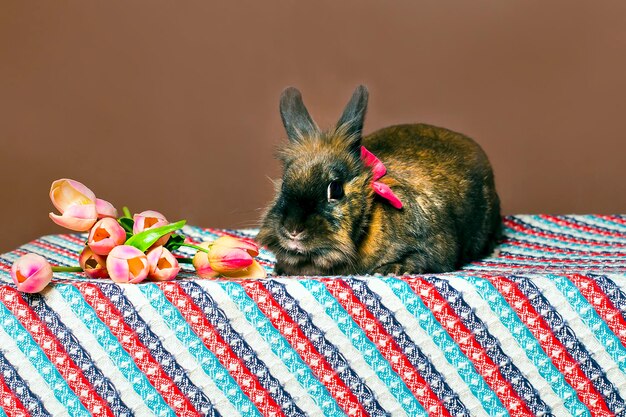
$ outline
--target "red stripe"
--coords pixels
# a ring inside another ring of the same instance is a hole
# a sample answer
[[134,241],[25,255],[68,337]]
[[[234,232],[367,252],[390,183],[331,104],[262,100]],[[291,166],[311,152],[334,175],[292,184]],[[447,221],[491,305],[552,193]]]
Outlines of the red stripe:
[[86,378],[81,370],[69,356],[59,341],[45,324],[39,318],[29,305],[21,296],[19,292],[9,286],[0,286],[0,297],[2,301],[30,334],[62,376],[72,390],[79,397],[81,402],[91,414],[98,415],[113,416],[108,404],[103,400]]
[[568,277],[577,287],[583,295],[590,303],[603,320],[606,322],[610,329],[619,339],[623,345],[626,343],[626,322],[623,317],[620,310],[616,308],[607,296],[593,279],[582,275],[576,274]]
[[99,318],[107,327],[133,359],[138,368],[145,374],[149,381],[178,416],[197,416],[201,415],[195,408],[153,357],[148,349],[140,341],[137,335],[129,325],[124,321],[124,317],[96,285],[87,283],[75,284],[87,302],[94,310]]
[[612,416],[603,399],[581,369],[576,361],[572,358],[567,350],[554,335],[552,330],[544,319],[533,307],[518,287],[516,283],[503,277],[486,277],[503,296],[529,330],[530,330],[543,349],[556,367],[564,376],[569,385],[575,389],[581,402],[589,409],[593,416]]
[[407,279],[407,283],[433,313],[435,317],[454,340],[467,358],[471,360],[475,368],[482,376],[492,390],[498,397],[506,409],[514,416],[533,416],[524,402],[506,379],[502,375],[498,367],[492,360],[471,332],[463,323],[444,297],[438,292],[433,284],[420,279]]
[[525,226],[510,218],[506,218],[504,222],[507,227],[514,230],[527,235],[531,235],[543,237],[549,239],[565,242],[575,243],[593,246],[608,247],[626,247],[626,244],[603,242],[586,239],[570,238],[541,230],[536,230]]
[[207,319],[203,312],[180,286],[172,282],[158,284],[166,297],[180,312],[192,329],[202,340],[206,347],[214,353],[220,362],[259,410],[263,414],[269,416],[284,416],[282,410],[268,392],[261,385],[258,380],[245,365],[241,359],[236,355],[214,327]]
[[2,374],[0,374],[0,406],[5,413],[6,413],[8,417],[27,417],[30,415],[20,400],[16,395],[6,384]]
[[342,409],[350,416],[367,416],[366,412],[352,391],[348,388],[325,358],[316,349],[289,315],[273,297],[260,281],[244,281],[240,283],[248,295],[252,298],[265,315],[287,340],[311,369],[317,378],[323,383]]
[[539,217],[554,223],[560,226],[567,227],[571,229],[579,230],[588,233],[605,236],[622,238],[626,237],[623,233],[615,232],[610,232],[591,225],[583,225],[561,218],[555,216],[547,215],[540,215]]
[[404,354],[391,335],[387,333],[375,317],[367,308],[354,294],[349,286],[341,280],[331,279],[321,280],[330,292],[371,340],[389,363],[394,371],[399,375],[419,402],[430,415],[445,416],[450,416],[448,411],[437,396]]

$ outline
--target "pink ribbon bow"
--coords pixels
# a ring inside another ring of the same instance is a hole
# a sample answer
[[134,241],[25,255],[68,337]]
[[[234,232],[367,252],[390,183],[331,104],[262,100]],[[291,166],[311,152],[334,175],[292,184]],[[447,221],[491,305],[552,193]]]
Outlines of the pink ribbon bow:
[[371,168],[373,173],[372,187],[377,194],[388,201],[394,208],[401,209],[403,205],[399,198],[394,193],[389,186],[381,182],[377,181],[386,174],[386,168],[380,160],[363,146],[361,146],[361,158],[365,165]]

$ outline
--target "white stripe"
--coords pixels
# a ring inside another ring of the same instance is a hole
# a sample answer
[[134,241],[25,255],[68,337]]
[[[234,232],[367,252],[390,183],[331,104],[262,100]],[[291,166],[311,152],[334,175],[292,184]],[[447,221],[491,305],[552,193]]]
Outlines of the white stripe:
[[381,297],[381,301],[394,315],[394,316],[403,327],[406,333],[416,344],[428,358],[436,368],[447,383],[458,395],[460,400],[466,407],[472,416],[489,416],[483,408],[480,402],[472,393],[469,387],[459,375],[457,369],[447,361],[443,353],[434,342],[429,334],[424,331],[416,317],[408,311],[402,302],[385,283],[380,280],[367,280],[368,286]]
[[502,323],[499,318],[484,299],[476,292],[475,287],[463,279],[449,279],[450,284],[461,293],[478,317],[486,326],[490,334],[497,339],[505,354],[510,358],[512,362],[538,392],[541,398],[552,410],[555,416],[566,416],[571,415],[565,407],[564,402],[553,390],[551,384],[540,375],[536,367],[528,358],[525,349],[519,345],[517,340]]
[[132,385],[111,360],[108,353],[102,347],[92,333],[90,329],[86,327],[82,320],[75,315],[63,297],[54,287],[50,287],[49,290],[44,292],[46,304],[52,307],[66,327],[72,332],[79,342],[81,346],[89,355],[94,364],[98,367],[104,376],[109,379],[114,386],[124,404],[136,415],[155,415],[135,391]]
[[205,290],[211,294],[213,299],[217,305],[224,313],[228,319],[229,323],[234,330],[241,335],[258,357],[267,367],[271,373],[279,382],[285,391],[289,393],[296,404],[300,409],[311,415],[322,415],[324,414],[307,391],[305,387],[302,387],[295,377],[289,370],[279,357],[274,354],[271,347],[263,338],[256,329],[248,322],[243,314],[218,283],[210,281],[197,281],[196,283],[202,286]]
[[379,378],[375,372],[364,359],[363,355],[354,347],[352,343],[338,327],[335,321],[330,318],[326,313],[324,306],[320,305],[312,294],[296,280],[282,279],[277,279],[285,285],[287,290],[292,297],[297,300],[301,308],[309,314],[313,323],[318,329],[324,333],[324,337],[333,345],[337,348],[342,355],[347,359],[351,367],[359,377],[363,379],[365,384],[370,387],[381,407],[394,415],[406,415],[406,414],[400,403],[393,397],[388,388]]
[[558,306],[557,312],[562,316],[563,320],[574,332],[578,340],[582,343],[605,374],[607,378],[615,387],[624,400],[626,397],[626,378],[624,378],[624,374],[610,356],[603,345],[597,340],[591,331],[556,286],[550,279],[544,278],[532,280],[552,306]]
[[133,305],[140,316],[145,322],[154,334],[158,336],[164,348],[173,356],[176,361],[185,371],[191,382],[205,393],[210,400],[216,410],[223,416],[233,416],[239,414],[229,400],[215,383],[210,376],[205,373],[201,365],[176,336],[175,332],[165,323],[161,315],[151,306],[149,301],[137,286],[133,285],[123,285],[124,294]]
[[11,365],[12,365],[34,394],[40,399],[43,406],[52,416],[69,416],[68,411],[59,401],[45,379],[43,379],[38,370],[32,365],[30,361],[22,352],[17,345],[16,341],[11,338],[4,330],[0,325],[0,339],[2,343],[3,354]]

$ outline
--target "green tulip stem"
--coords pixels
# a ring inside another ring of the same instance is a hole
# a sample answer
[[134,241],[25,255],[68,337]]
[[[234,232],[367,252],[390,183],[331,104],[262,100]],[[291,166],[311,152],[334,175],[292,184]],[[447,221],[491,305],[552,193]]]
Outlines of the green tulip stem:
[[196,249],[197,250],[209,253],[209,250],[205,248],[195,245],[188,243],[182,242],[181,244],[180,242],[180,246],[184,246]]
[[133,219],[130,211],[128,207],[124,206],[123,209],[122,208],[125,217]]
[[53,272],[81,272],[84,270],[80,267],[71,267],[57,266],[53,266],[52,269]]
[[191,258],[176,258],[179,264],[191,264],[193,263],[193,259]]

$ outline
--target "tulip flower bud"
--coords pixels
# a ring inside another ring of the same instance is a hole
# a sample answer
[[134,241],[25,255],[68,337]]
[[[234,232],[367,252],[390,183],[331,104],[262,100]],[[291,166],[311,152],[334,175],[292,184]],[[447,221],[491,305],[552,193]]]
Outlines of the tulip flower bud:
[[181,269],[177,260],[170,251],[162,246],[158,246],[148,252],[147,257],[149,265],[149,277],[159,281],[166,281],[173,280]]
[[[133,228],[133,234],[135,235],[143,231],[167,225],[169,223],[165,216],[159,212],[151,210],[147,210],[133,216],[134,223]],[[155,248],[166,244],[171,234],[171,233],[160,238],[151,248]]]
[[228,236],[222,236],[214,241],[210,249],[208,258],[212,269],[220,273],[225,274],[247,268],[253,263],[253,256],[258,255],[258,246],[249,241]]
[[142,281],[147,277],[149,270],[149,265],[146,255],[138,249],[132,246],[124,245],[120,245],[112,249],[107,258],[106,265],[110,278],[115,282],[120,283],[137,283]]
[[13,263],[10,274],[19,291],[29,293],[34,293],[42,291],[50,282],[53,274],[52,267],[46,259],[39,255],[30,253],[21,257]]
[[92,228],[88,237],[87,243],[94,253],[100,255],[108,255],[114,247],[121,245],[126,241],[126,232],[114,218],[107,217],[98,221]]
[[92,278],[109,278],[108,272],[106,268],[106,257],[95,254],[89,246],[85,246],[79,257],[79,263],[85,274]]
[[[212,278],[216,277],[220,274],[213,270],[209,262],[208,253],[198,250],[195,255],[192,262],[198,276],[202,278]],[[204,242],[197,246],[199,246],[209,250],[211,242]]]
[[81,183],[70,179],[60,179],[52,183],[50,191],[50,197],[53,204],[59,211],[61,215],[50,213],[49,215],[52,220],[59,225],[75,231],[86,231],[90,229],[97,220],[96,198],[93,192]]

